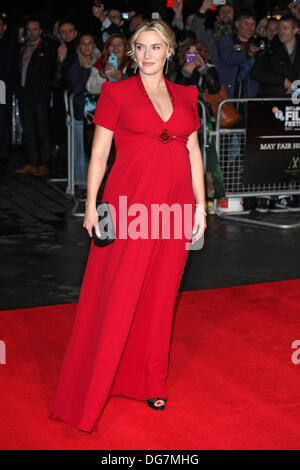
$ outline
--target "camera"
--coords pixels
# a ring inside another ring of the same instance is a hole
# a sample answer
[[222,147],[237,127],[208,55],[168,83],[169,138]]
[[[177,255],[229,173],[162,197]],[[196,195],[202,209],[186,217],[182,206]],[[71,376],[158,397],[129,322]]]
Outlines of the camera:
[[267,42],[265,37],[261,36],[256,36],[251,39],[251,43],[253,44],[261,50],[265,50],[267,47]]
[[189,53],[187,54],[186,63],[190,63],[195,61],[195,54]]
[[266,37],[260,36],[255,36],[251,38],[250,42],[260,49],[259,50],[258,52],[257,50],[256,57],[260,58],[266,54],[271,54],[272,52],[270,43]]

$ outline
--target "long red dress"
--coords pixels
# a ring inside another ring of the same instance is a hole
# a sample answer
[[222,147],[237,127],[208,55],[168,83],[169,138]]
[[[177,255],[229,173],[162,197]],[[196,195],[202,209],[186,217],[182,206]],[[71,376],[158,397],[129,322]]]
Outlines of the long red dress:
[[185,86],[173,83],[164,78],[173,106],[173,113],[166,123],[158,114],[146,92],[139,74],[121,81],[104,83],[97,106],[94,123],[114,131],[116,159],[107,179],[102,199],[115,207],[118,215],[119,195],[127,198],[128,224],[138,217],[139,213],[132,214],[128,209],[135,203],[143,205],[150,210],[150,204],[188,204],[191,209],[182,238],[175,237],[170,229],[170,238],[162,237],[160,228],[159,237],[152,237],[148,228],[148,238],[118,237],[121,222],[115,219],[117,238],[113,243],[104,247],[96,247],[92,240],[79,298],[74,326],[65,355],[55,393],[50,417],[75,425],[78,429],[90,432],[97,427],[97,423],[111,395],[120,395],[140,400],[158,397],[167,398],[166,383],[173,311],[188,252],[192,229],[195,204],[189,155],[186,145],[189,135],[200,127],[197,106],[198,90],[193,86]]

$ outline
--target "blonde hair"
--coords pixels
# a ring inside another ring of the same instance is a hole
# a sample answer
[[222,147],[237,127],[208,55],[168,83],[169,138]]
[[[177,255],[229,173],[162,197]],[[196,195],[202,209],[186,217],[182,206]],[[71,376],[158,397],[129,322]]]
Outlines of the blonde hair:
[[158,33],[167,46],[167,53],[168,55],[171,49],[170,60],[175,53],[175,36],[173,31],[169,25],[165,22],[156,18],[155,20],[146,20],[138,26],[138,27],[131,37],[129,41],[129,50],[126,54],[132,57],[135,61],[135,50],[137,38],[140,33],[146,31],[154,31]]

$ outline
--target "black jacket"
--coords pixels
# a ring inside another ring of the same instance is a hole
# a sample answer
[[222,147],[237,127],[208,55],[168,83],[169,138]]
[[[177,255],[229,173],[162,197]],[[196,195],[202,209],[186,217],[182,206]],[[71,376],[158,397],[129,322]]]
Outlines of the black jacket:
[[200,69],[200,73],[196,68],[190,76],[185,75],[182,66],[178,67],[175,82],[184,85],[193,85],[198,87],[201,92],[208,91],[209,94],[215,94],[219,92],[221,87],[218,72],[215,66],[211,64],[207,64],[205,68]]
[[86,86],[89,76],[91,72],[91,68],[86,68],[81,66],[77,53],[73,62],[69,63],[66,68],[66,80],[68,85],[68,89],[70,93],[74,93],[73,102],[74,112],[74,116],[76,120],[83,120],[84,118],[85,93],[87,93]]
[[18,96],[21,97],[27,101],[32,102],[48,101],[49,100],[55,74],[56,66],[56,51],[53,42],[45,39],[44,38],[35,50],[32,55],[28,66],[26,78],[25,87],[21,87],[22,58],[26,45],[22,45],[19,51],[18,58],[18,64],[16,76],[16,91]]
[[13,89],[13,82],[14,64],[16,57],[16,45],[8,36],[6,32],[0,40],[0,80],[4,81],[6,85],[6,102],[9,102],[11,100]]
[[292,82],[300,79],[300,38],[297,34],[296,39],[296,54],[293,64],[291,61],[284,45],[275,37],[272,41],[270,54],[268,53],[256,59],[255,63],[250,73],[252,78],[260,83],[258,97],[288,97],[284,85],[285,78],[288,78]]
[[75,61],[77,56],[76,51],[78,44],[78,39],[76,38],[71,41],[66,43],[67,51],[68,49],[66,58],[62,61],[60,61],[57,55],[57,50],[61,44],[56,41],[55,47],[56,45],[56,68],[53,86],[54,92],[64,92],[68,87],[66,76],[66,70],[69,64]]

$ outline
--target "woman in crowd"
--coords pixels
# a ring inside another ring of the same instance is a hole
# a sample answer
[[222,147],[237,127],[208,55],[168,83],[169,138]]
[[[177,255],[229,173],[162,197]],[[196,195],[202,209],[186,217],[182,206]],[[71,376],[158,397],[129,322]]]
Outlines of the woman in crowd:
[[[209,105],[205,100],[203,95],[204,91],[211,95],[216,95],[221,90],[221,85],[217,69],[211,62],[206,48],[201,42],[192,39],[188,39],[178,47],[177,58],[178,69],[175,78],[175,82],[183,85],[193,85],[198,88],[199,94],[199,98],[205,105],[206,114],[207,130],[212,130],[212,124],[213,116]],[[225,193],[221,170],[214,142],[210,137],[210,133],[207,131],[206,164],[205,180],[206,188],[207,212],[213,214],[214,212],[214,199],[218,199],[224,197]],[[199,105],[199,115],[202,115],[202,109]]]
[[207,90],[210,94],[218,93],[221,87],[218,72],[215,66],[209,62],[210,59],[207,50],[202,43],[196,40],[188,39],[179,47],[177,56],[178,68],[177,73],[175,78],[175,82],[185,85],[193,85],[198,87],[199,91],[203,92]]
[[100,52],[96,47],[95,38],[90,34],[83,34],[80,38],[76,53],[75,59],[66,66],[66,78],[69,92],[74,94],[73,101],[74,112],[76,149],[75,153],[76,157],[76,167],[77,171],[75,177],[78,182],[78,189],[80,193],[85,191],[88,165],[88,158],[85,153],[84,144],[84,115],[85,101],[86,85],[92,70],[93,65],[96,63],[100,56]]
[[260,20],[256,28],[255,33],[256,36],[265,37],[267,36],[266,29],[266,27],[268,22],[268,18],[266,17]]
[[[114,80],[114,81],[126,78],[133,75],[133,67],[134,65],[130,58],[126,54],[128,50],[128,41],[124,35],[116,34],[112,34],[107,40],[100,58],[99,58],[92,68],[89,78],[86,84],[86,90],[91,93],[96,94],[100,94],[103,82]],[[116,70],[113,64],[109,61],[109,57],[113,54],[117,57],[118,68]]]

